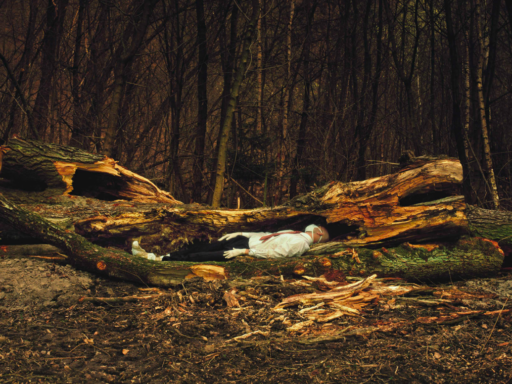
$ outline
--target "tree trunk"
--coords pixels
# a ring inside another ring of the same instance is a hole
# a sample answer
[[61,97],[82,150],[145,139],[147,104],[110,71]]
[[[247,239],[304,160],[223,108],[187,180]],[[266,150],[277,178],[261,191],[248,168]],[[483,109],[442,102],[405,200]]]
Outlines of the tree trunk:
[[477,52],[478,58],[477,62],[476,79],[478,102],[478,106],[481,130],[482,134],[484,154],[484,160],[486,174],[485,177],[489,186],[489,190],[492,200],[494,209],[499,209],[499,198],[493,166],[489,141],[489,131],[487,121],[484,95],[483,76],[484,72],[483,70],[484,64],[485,50],[482,31],[480,9],[481,7],[480,0],[476,0],[475,15],[476,19],[475,24],[478,41],[477,46],[478,48]]
[[200,203],[202,199],[202,186],[204,158],[205,141],[207,126],[208,109],[207,88],[207,82],[208,58],[206,36],[207,32],[205,18],[203,0],[196,0],[197,28],[198,67],[197,91],[198,109],[198,119],[195,138],[194,164],[193,181],[194,188],[192,197],[194,201]]
[[60,41],[63,31],[64,20],[69,0],[61,0],[57,3],[51,0],[48,0],[47,7],[45,36],[42,48],[41,69],[41,77],[36,99],[34,103],[33,112],[34,126],[38,133],[38,137],[44,137],[48,122],[49,106],[53,80],[56,71]]
[[456,37],[452,14],[452,5],[450,0],[444,0],[443,5],[446,16],[446,31],[449,48],[450,59],[451,81],[452,111],[452,130],[455,136],[456,140],[458,154],[463,170],[463,193],[468,204],[474,203],[473,198],[469,162],[466,154],[464,142],[464,129],[462,120],[461,109],[462,103],[460,89],[460,79],[461,67],[458,58]]
[[227,150],[227,146],[230,130],[240,86],[242,82],[249,59],[250,48],[255,36],[255,30],[259,13],[259,8],[257,0],[253,0],[253,13],[245,36],[242,57],[234,79],[230,94],[230,99],[227,107],[226,116],[223,126],[221,128],[221,134],[218,146],[218,152],[214,190],[212,200],[212,206],[219,209],[224,186],[224,177],[226,165]]
[[310,55],[311,33],[312,26],[317,5],[316,0],[313,5],[308,10],[309,15],[306,30],[306,36],[303,45],[304,49],[303,58],[303,67],[304,87],[303,102],[300,125],[296,142],[296,154],[292,166],[292,175],[289,192],[291,199],[297,195],[297,188],[302,177],[302,165],[306,144],[308,119],[309,119],[311,99],[310,95],[311,91],[312,78],[310,66]]
[[[231,17],[229,35],[229,44],[228,41],[227,25],[223,25],[222,31],[219,35],[220,50],[227,53],[221,56],[221,64],[223,75],[223,86],[219,126],[223,127],[226,119],[226,115],[230,99],[230,94],[233,75],[233,69],[236,63],[236,57],[238,21],[238,15],[239,9],[234,3],[231,8]],[[212,166],[210,174],[210,187],[208,190],[207,202],[211,205],[214,191],[212,186],[215,186],[216,173]],[[217,145],[215,149],[215,167],[218,156],[219,147],[218,145],[221,141],[223,132],[221,128],[218,133],[217,141]]]
[[17,200],[23,199],[36,200],[55,196],[71,194],[102,198],[108,200],[123,199],[144,202],[156,202],[174,205],[179,204],[170,194],[157,188],[151,181],[117,164],[115,160],[102,155],[94,155],[73,147],[66,147],[29,140],[12,139],[5,145],[0,147],[0,171],[3,178],[7,179],[8,183],[4,180],[4,185],[0,184],[0,191],[10,198]]
[[84,17],[86,2],[85,0],[79,0],[79,7],[76,24],[77,24],[76,29],[75,46],[73,54],[72,81],[72,87],[71,91],[73,103],[73,127],[70,141],[72,145],[82,149],[87,149],[89,146],[89,140],[86,136],[85,127],[84,127],[82,107],[80,97],[81,92],[80,91],[81,86],[80,83],[80,72],[79,70],[81,61],[82,31],[82,25]]
[[[183,205],[168,193],[160,190],[148,180],[116,164],[114,160],[103,156],[90,154],[75,148],[15,139],[0,147],[1,191],[8,197],[25,203],[46,201],[76,201],[81,209],[58,207],[54,205],[38,204],[37,209],[46,217],[68,221],[81,234],[93,240],[102,239],[127,239],[138,236],[156,237],[145,244],[160,245],[165,253],[196,239],[205,240],[219,237],[222,233],[241,231],[279,230],[283,228],[300,229],[315,220],[324,220],[331,234],[331,239],[341,241],[347,246],[364,247],[390,246],[406,242],[420,242],[456,237],[475,230],[470,213],[484,210],[467,209],[461,194],[462,168],[458,160],[447,158],[403,158],[403,168],[397,173],[353,183],[332,182],[294,199],[279,207],[248,210],[212,210],[200,205]],[[497,240],[507,237],[512,230],[505,223],[479,225],[482,236]],[[129,200],[124,203],[113,199]],[[487,232],[497,232],[491,237]]]
[[[177,237],[183,237],[184,242],[199,238],[215,238],[222,232],[273,230],[292,226],[300,230],[313,219],[323,219],[331,228],[331,237],[344,241],[349,246],[374,246],[396,244],[406,241],[425,241],[441,237],[458,236],[467,231],[464,200],[460,194],[462,171],[460,162],[454,159],[432,160],[428,158],[414,158],[399,173],[353,183],[332,182],[313,191],[307,195],[299,196],[279,207],[253,210],[215,211],[198,206],[193,209],[178,206],[179,202],[166,192],[160,190],[148,180],[116,164],[114,160],[100,155],[93,155],[74,148],[14,139],[0,148],[3,154],[2,163],[2,176],[6,185],[3,190],[21,201],[23,196],[54,196],[70,194],[107,200],[122,199],[146,203],[166,203],[170,206],[151,207],[141,213],[142,217],[150,217],[149,212],[158,212],[150,230],[159,233],[166,232],[165,226],[176,226],[175,238],[169,239],[178,245]],[[83,234],[90,230],[97,233],[108,227],[113,230],[130,222],[131,211],[125,215],[121,212],[114,217],[82,217],[78,227]],[[181,232],[180,227],[187,228],[187,237],[177,235]],[[29,191],[22,194],[16,186],[20,186]]]

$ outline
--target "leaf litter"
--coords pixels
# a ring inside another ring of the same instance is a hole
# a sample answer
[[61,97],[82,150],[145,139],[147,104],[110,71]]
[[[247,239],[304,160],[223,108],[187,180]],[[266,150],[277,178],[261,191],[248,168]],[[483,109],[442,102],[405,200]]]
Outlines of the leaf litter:
[[377,382],[440,383],[463,382],[505,383],[512,380],[511,304],[512,287],[510,275],[444,284],[409,283],[399,279],[349,278],[347,282],[339,276],[305,277],[296,280],[268,277],[239,280],[205,282],[200,279],[192,279],[170,289],[159,289],[99,278],[68,266],[24,259],[0,259],[0,383],[73,383],[77,382],[146,383],[252,383],[341,382],[346,383]]

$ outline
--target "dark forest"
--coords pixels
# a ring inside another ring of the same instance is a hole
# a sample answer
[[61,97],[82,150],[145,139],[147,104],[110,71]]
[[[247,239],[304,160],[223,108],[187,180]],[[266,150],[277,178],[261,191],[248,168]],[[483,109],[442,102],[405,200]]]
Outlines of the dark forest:
[[363,0],[289,0],[285,1],[257,0],[144,0],[122,1],[70,0],[0,1],[2,24],[0,54],[0,142],[15,136],[72,146],[115,158],[119,163],[149,178],[181,201],[229,207],[274,206],[331,180],[348,181],[361,180],[394,172],[399,158],[406,150],[417,155],[446,155],[460,158],[464,171],[464,194],[468,203],[490,208],[510,208],[512,134],[507,121],[511,121],[512,0]]

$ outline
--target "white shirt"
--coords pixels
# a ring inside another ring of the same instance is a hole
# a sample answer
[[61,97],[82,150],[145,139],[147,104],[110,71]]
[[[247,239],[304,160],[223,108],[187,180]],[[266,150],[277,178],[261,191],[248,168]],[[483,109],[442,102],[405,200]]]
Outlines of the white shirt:
[[283,230],[285,231],[273,232],[249,233],[244,233],[244,236],[249,237],[249,247],[251,251],[250,255],[260,258],[275,258],[296,257],[300,256],[309,250],[313,242],[312,238],[307,234],[303,232],[295,234],[284,234],[270,238],[264,242],[260,240],[261,237],[275,233],[286,232],[290,232],[290,230]]

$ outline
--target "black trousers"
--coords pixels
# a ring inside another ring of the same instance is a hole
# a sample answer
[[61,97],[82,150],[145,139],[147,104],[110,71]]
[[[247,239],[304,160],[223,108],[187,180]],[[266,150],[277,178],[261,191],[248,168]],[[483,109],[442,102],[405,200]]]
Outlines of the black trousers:
[[204,243],[190,246],[162,258],[162,261],[191,261],[195,262],[212,261],[227,261],[223,255],[224,251],[235,249],[249,249],[249,238],[242,236],[238,236],[229,240],[219,241],[211,243]]

